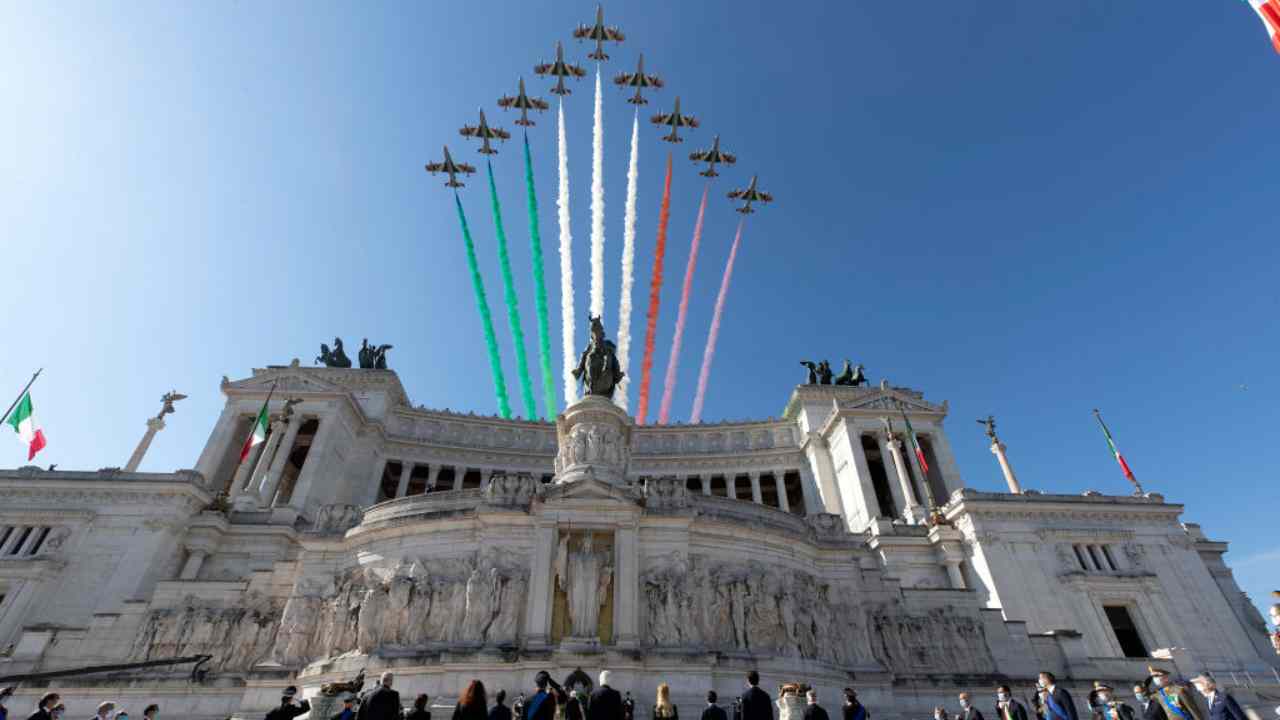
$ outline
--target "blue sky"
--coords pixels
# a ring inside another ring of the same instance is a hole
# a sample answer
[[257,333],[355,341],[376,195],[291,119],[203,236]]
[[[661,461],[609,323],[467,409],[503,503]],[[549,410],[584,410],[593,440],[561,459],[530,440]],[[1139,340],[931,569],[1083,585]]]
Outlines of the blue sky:
[[[1101,407],[1141,481],[1181,503],[1211,537],[1232,542],[1229,560],[1256,603],[1266,603],[1280,555],[1273,513],[1277,498],[1276,281],[1280,224],[1274,209],[1280,64],[1256,16],[1240,1],[1151,4],[1087,0],[1054,4],[960,0],[930,6],[870,1],[804,6],[742,2],[610,3],[606,17],[629,34],[604,72],[630,70],[639,51],[669,85],[646,110],[667,106],[675,94],[704,123],[678,150],[653,396],[659,395],[701,180],[683,155],[719,134],[741,162],[713,186],[674,405],[677,419],[687,419],[712,305],[736,219],[722,193],[757,174],[778,201],[749,220],[730,295],[704,418],[760,418],[779,413],[806,357],[863,361],[873,382],[885,377],[951,403],[950,436],[967,483],[983,489],[1003,486],[975,418],[994,412],[1024,486],[1055,492],[1128,492],[1088,410]],[[166,389],[190,393],[143,465],[153,471],[192,466],[222,404],[217,381],[297,357],[308,363],[329,337],[395,343],[390,357],[415,403],[488,413],[496,411],[450,194],[421,169],[448,142],[459,159],[480,160],[456,133],[484,105],[493,121],[518,131],[494,104],[523,74],[539,95],[550,86],[529,71],[595,9],[591,3],[509,3],[478,13],[467,3],[133,3],[8,4],[0,11],[3,48],[0,198],[10,310],[1,319],[0,377],[15,393],[36,366],[47,368],[33,395],[51,446],[39,459],[71,469],[123,465]],[[616,328],[629,104],[606,88],[606,325]],[[577,298],[586,312],[591,79],[568,97]],[[637,367],[666,145],[642,127],[634,347]],[[537,357],[518,145],[509,142],[495,161],[530,354]],[[553,115],[546,114],[532,133],[557,353],[559,318]],[[510,384],[516,381],[482,179],[464,190]],[[583,61],[587,49],[569,41],[569,56]],[[4,464],[23,464],[14,446]]]

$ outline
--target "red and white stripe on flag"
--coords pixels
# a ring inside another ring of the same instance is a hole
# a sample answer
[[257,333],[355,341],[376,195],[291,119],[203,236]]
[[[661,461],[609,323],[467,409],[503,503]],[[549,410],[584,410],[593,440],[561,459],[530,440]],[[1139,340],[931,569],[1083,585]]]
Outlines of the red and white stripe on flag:
[[1280,0],[1247,0],[1261,19],[1269,34],[1276,52],[1280,54]]

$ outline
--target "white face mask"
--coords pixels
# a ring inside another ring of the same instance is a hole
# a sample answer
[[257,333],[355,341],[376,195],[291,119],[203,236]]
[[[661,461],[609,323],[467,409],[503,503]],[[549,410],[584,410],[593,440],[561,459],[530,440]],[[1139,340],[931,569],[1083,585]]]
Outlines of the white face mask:
[[1138,692],[1140,693],[1135,693],[1135,698],[1141,702],[1146,700],[1146,694],[1144,693]]
[[1097,697],[1100,702],[1105,703],[1109,702],[1111,698],[1109,693],[1099,693]]
[[1003,702],[1007,702],[1010,696],[1006,693],[998,693],[997,696],[998,701]]
[[1166,676],[1156,676],[1154,681],[1157,686],[1163,688],[1168,684],[1168,680]]
[[960,699],[959,703],[961,707],[966,709],[970,707],[970,701],[966,699]]

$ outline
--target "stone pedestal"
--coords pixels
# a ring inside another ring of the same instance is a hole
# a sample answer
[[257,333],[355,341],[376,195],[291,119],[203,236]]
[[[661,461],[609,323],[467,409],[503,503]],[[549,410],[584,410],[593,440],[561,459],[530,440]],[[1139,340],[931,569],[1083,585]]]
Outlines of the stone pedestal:
[[627,413],[605,397],[589,395],[571,405],[557,420],[557,431],[559,450],[555,463],[556,483],[567,483],[586,478],[617,485],[624,485],[630,458],[631,422]]

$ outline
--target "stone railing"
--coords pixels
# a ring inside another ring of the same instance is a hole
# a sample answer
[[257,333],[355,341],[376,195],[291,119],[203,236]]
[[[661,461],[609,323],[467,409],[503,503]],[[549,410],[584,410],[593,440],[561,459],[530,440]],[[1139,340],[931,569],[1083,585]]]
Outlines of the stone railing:
[[417,516],[453,513],[474,509],[483,502],[483,493],[479,488],[465,490],[439,491],[388,500],[365,509],[361,525],[365,527]]

